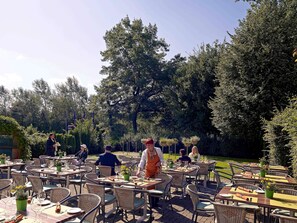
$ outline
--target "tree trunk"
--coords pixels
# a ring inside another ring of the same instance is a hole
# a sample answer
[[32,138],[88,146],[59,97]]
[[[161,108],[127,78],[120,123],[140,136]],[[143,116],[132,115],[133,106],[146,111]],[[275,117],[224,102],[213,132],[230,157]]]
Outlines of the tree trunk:
[[132,115],[132,125],[134,134],[137,134],[138,129],[137,122],[138,111],[135,111]]

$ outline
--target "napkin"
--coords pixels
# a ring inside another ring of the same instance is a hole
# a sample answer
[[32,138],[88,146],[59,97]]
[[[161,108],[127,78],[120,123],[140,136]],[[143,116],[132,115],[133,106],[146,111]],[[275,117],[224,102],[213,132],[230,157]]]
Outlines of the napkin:
[[249,197],[243,195],[238,193],[236,193],[235,196],[245,200],[248,201],[250,200]]
[[245,191],[250,193],[254,192],[250,189],[249,189],[242,187],[238,186],[240,187],[236,187],[240,190]]

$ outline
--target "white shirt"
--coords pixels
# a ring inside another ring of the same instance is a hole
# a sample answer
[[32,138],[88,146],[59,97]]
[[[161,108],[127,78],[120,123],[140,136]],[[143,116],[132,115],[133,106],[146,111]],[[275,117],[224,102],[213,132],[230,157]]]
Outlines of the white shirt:
[[[189,155],[189,156],[193,162],[194,160],[194,154],[191,152]],[[201,160],[200,159],[200,153],[196,154],[197,156],[197,161]]]
[[[142,154],[140,162],[138,166],[141,170],[143,170],[146,163],[147,157],[147,149],[145,149]],[[162,165],[164,161],[163,156],[163,154],[160,148],[156,147],[154,147],[160,159],[161,165]]]

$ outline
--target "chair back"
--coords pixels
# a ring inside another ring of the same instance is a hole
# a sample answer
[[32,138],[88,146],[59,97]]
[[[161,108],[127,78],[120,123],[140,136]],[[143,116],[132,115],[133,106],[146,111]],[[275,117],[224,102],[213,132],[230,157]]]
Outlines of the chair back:
[[198,165],[200,167],[199,170],[199,175],[208,175],[209,171],[209,168],[210,164],[206,163],[199,162]]
[[106,177],[111,176],[112,170],[112,168],[110,166],[98,165],[99,173],[100,173],[100,177]]
[[90,162],[86,162],[85,165],[86,166],[93,168],[91,169],[93,170],[90,172],[95,173],[98,171],[96,171],[96,167],[95,163]]
[[168,174],[172,176],[172,181],[171,186],[174,187],[183,188],[186,184],[185,174],[181,172],[171,172]]
[[244,223],[247,212],[245,207],[235,206],[227,205],[220,203],[213,203],[215,211],[215,215],[217,220],[217,223]]
[[240,187],[250,190],[261,190],[261,188],[256,185],[252,184],[242,183],[238,184],[236,184],[236,187]]
[[33,158],[34,165],[37,166],[41,166],[41,162],[39,158]]
[[240,174],[241,172],[246,170],[242,165],[230,162],[231,163],[227,163],[229,164],[232,175],[233,176],[237,174]]
[[114,190],[114,191],[117,201],[119,207],[126,210],[133,210],[134,208],[134,202],[135,194],[133,190],[134,189],[123,187],[124,188],[119,187],[115,187]]
[[81,194],[76,196],[79,196],[78,205],[78,207],[85,211],[86,214],[85,214],[81,220],[81,222],[87,221],[88,222],[94,222],[96,216],[101,202],[101,198],[98,195],[90,193],[91,194]]
[[13,179],[15,186],[24,185],[27,183],[27,179],[26,176],[20,173],[13,173],[15,172],[11,173],[11,175]]
[[85,177],[86,183],[98,184],[97,183],[96,179],[98,178],[97,174],[93,173],[87,173],[86,175],[85,173]]
[[289,188],[278,188],[277,191],[279,193],[287,194],[297,196],[297,190],[296,190]]
[[279,221],[279,223],[297,223],[297,219],[296,217],[292,217],[278,214],[271,214],[271,216],[278,219]]
[[246,179],[238,178],[234,178],[232,179],[234,186],[236,186],[242,184],[251,184],[256,185],[256,180],[254,179]]
[[49,190],[50,197],[50,201],[54,203],[60,202],[60,203],[64,201],[64,200],[70,196],[71,192],[68,188],[62,187],[56,187],[58,188],[53,188]]
[[41,190],[43,190],[43,186],[42,179],[41,180],[40,176],[29,175],[27,176],[29,181],[29,183],[30,181],[32,185],[32,189],[33,193],[39,194],[37,193]]
[[285,172],[279,171],[269,170],[269,172],[268,170],[266,174],[268,175],[281,176],[288,177],[288,174]]
[[195,212],[198,203],[199,201],[199,197],[197,189],[195,185],[193,184],[189,184],[188,186],[187,184],[186,191],[190,197],[191,200],[193,205],[193,209]]
[[25,171],[26,170],[28,175],[32,175],[39,176],[40,174],[36,172],[30,171],[33,169],[40,169],[40,166],[33,165],[29,165],[25,167]]
[[160,173],[158,176],[158,178],[160,178],[164,181],[154,187],[158,190],[164,191],[164,195],[166,195],[170,192],[170,188],[173,180],[173,177],[170,175],[164,173]]
[[86,183],[86,188],[87,186],[88,193],[91,193],[99,195],[101,199],[101,203],[100,205],[104,206],[105,204],[105,186],[103,185],[96,184],[90,183]]
[[12,184],[13,181],[10,179],[0,179],[0,194],[3,195],[8,196],[10,193],[11,188]]

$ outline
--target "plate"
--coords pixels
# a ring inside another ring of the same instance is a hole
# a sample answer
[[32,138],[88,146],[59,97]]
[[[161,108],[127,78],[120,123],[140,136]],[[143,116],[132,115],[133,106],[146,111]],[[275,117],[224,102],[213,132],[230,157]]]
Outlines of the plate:
[[160,178],[156,178],[153,180],[158,181],[162,181],[162,179]]
[[0,216],[0,221],[4,221],[5,219],[5,217],[4,216]]
[[230,194],[218,194],[221,196],[226,198],[230,198],[234,195]]
[[43,201],[42,201],[40,205],[43,206],[51,204],[51,201],[49,200],[45,200]]
[[81,210],[80,208],[72,208],[68,209],[67,213],[72,214],[78,213],[82,211]]
[[263,194],[266,192],[262,190],[255,190],[256,193]]
[[138,177],[136,176],[132,176],[129,178],[134,179],[138,179]]

